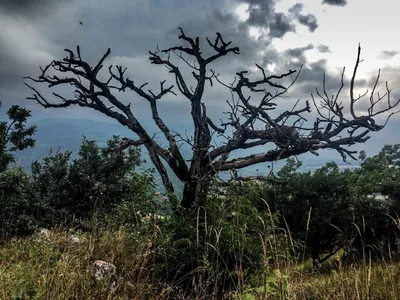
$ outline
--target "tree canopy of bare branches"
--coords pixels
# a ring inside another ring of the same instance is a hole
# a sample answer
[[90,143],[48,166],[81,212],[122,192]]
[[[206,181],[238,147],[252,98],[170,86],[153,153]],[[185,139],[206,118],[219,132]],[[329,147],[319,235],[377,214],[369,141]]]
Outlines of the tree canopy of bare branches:
[[[69,98],[53,92],[53,101],[49,101],[33,86],[25,83],[33,92],[33,96],[27,98],[36,101],[45,108],[63,108],[76,105],[96,110],[115,120],[132,131],[133,137],[125,138],[119,150],[132,146],[144,146],[160,176],[174,206],[179,206],[171,180],[163,163],[167,165],[184,185],[183,198],[179,205],[187,209],[202,204],[211,181],[221,171],[235,170],[263,162],[270,162],[309,152],[316,154],[319,149],[336,149],[346,161],[347,156],[354,158],[355,151],[348,150],[349,146],[367,141],[369,132],[383,129],[390,117],[395,113],[400,100],[391,102],[389,89],[386,84],[387,94],[375,96],[379,76],[370,94],[368,114],[356,115],[355,104],[366,94],[354,97],[354,85],[357,69],[360,63],[360,45],[350,85],[350,100],[343,102],[339,98],[344,85],[342,72],[342,82],[336,94],[330,97],[326,91],[324,74],[322,92],[316,90],[319,101],[311,94],[314,106],[318,112],[318,116],[311,126],[305,124],[305,115],[311,112],[310,102],[306,101],[302,107],[298,107],[299,100],[291,110],[276,113],[276,100],[282,97],[295,82],[301,70],[293,70],[277,75],[269,75],[267,70],[256,64],[260,74],[257,79],[251,79],[247,71],[238,72],[234,82],[229,84],[224,83],[216,72],[208,67],[215,61],[229,55],[240,55],[240,50],[224,40],[219,32],[214,41],[207,39],[207,44],[215,53],[207,58],[202,54],[199,37],[191,38],[180,27],[180,37],[184,46],[177,46],[163,50],[149,51],[151,64],[163,66],[167,68],[174,78],[175,84],[168,86],[165,81],[160,82],[159,92],[144,89],[147,83],[139,84],[125,76],[126,69],[121,66],[108,66],[109,80],[100,80],[98,74],[111,52],[109,48],[96,65],[92,66],[82,58],[79,45],[75,51],[65,49],[68,55],[64,59],[52,62],[41,70],[41,74],[37,78],[25,77],[30,81],[47,84],[49,88],[64,85],[74,86],[73,98]],[[194,136],[186,138],[170,129],[159,114],[158,101],[165,95],[178,92],[187,99],[194,128]],[[132,91],[150,105],[152,118],[168,142],[168,148],[163,148],[144,127],[138,119],[130,104],[124,103],[118,99],[116,92],[125,92],[127,89]],[[203,95],[207,85],[213,86],[213,82],[223,85],[232,94],[232,101],[228,101],[227,121],[221,121],[220,125],[209,117]],[[177,54],[191,69],[196,84],[194,88],[189,88],[187,77],[171,58],[171,53]],[[229,157],[235,150],[252,149],[259,145],[274,145],[270,150],[234,159]],[[192,157],[188,161],[184,159],[179,145],[182,140],[190,144],[192,149]],[[217,145],[213,144],[213,139],[216,135],[224,138],[224,143]],[[384,115],[387,119],[382,125],[377,124],[375,118],[379,115]],[[385,108],[378,110],[378,105],[384,98],[388,100]],[[249,92],[256,96],[257,101],[250,101]],[[58,75],[47,75],[50,69]],[[289,79],[289,84],[280,83]]]

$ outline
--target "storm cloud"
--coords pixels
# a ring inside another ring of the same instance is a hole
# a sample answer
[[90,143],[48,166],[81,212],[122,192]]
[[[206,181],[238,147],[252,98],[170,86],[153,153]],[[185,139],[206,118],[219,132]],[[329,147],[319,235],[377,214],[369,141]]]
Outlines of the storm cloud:
[[295,5],[291,7],[288,11],[290,15],[291,15],[301,24],[308,27],[308,28],[310,32],[314,32],[318,27],[317,18],[312,14],[303,15],[301,12],[305,6],[301,3],[296,3]]
[[60,7],[60,4],[68,2],[72,5],[74,1],[59,0],[61,1],[43,0],[0,0],[0,15],[11,15],[17,17],[22,17],[32,19],[43,17],[51,13],[55,10]]
[[[148,51],[157,48],[163,49],[176,45],[181,45],[185,42],[178,39],[180,32],[178,27],[182,27],[188,36],[199,36],[203,54],[207,56],[216,53],[208,45],[205,38],[215,39],[215,33],[220,32],[225,40],[240,48],[240,55],[231,54],[220,59],[211,66],[225,83],[233,82],[236,72],[248,69],[250,76],[260,76],[259,70],[254,67],[256,62],[271,73],[280,74],[292,69],[303,68],[297,83],[290,92],[290,97],[279,103],[279,109],[289,109],[297,99],[310,100],[310,93],[322,85],[322,75],[326,72],[328,93],[334,93],[340,85],[341,70],[330,68],[326,58],[313,58],[311,53],[328,53],[331,49],[327,45],[306,43],[299,45],[287,45],[284,50],[277,50],[274,45],[274,41],[284,40],[289,33],[296,34],[296,29],[306,27],[310,34],[318,34],[318,20],[312,8],[299,3],[289,8],[278,10],[275,6],[283,1],[267,0],[229,0],[217,1],[207,0],[201,1],[121,0],[113,2],[109,0],[65,1],[36,0],[30,1],[0,0],[0,97],[3,103],[24,103],[39,116],[55,117],[70,114],[76,114],[86,118],[98,118],[100,114],[86,109],[76,108],[64,110],[45,110],[32,101],[21,102],[31,92],[23,84],[23,76],[36,76],[40,74],[39,66],[44,66],[55,59],[59,60],[66,56],[65,48],[76,50],[76,45],[80,44],[82,57],[92,64],[96,63],[110,46],[112,53],[104,65],[117,64],[128,67],[127,75],[138,84],[149,82],[149,87],[155,90],[159,87],[159,81],[166,79],[168,84],[174,84],[174,79],[165,68],[149,64]],[[204,98],[211,116],[218,121],[226,101],[231,97],[229,90],[215,83],[212,89],[208,84]],[[160,110],[167,123],[176,121],[176,116],[187,115],[189,104],[179,93],[178,96],[170,95],[160,102]],[[144,125],[148,120],[149,108],[147,102],[130,92],[116,94],[125,103],[131,102]],[[190,83],[195,84],[190,71],[180,59],[172,54],[171,59],[181,68]],[[243,3],[248,5],[248,18],[242,21],[234,10]],[[346,1],[324,0],[323,4],[344,6]],[[38,85],[39,91],[51,96],[52,91],[45,85]],[[72,96],[71,89],[67,86],[60,90],[61,95]],[[255,37],[250,34],[250,30],[255,28],[260,29],[260,35]],[[396,74],[394,69],[390,75]]]
[[242,2],[249,4],[248,12],[249,16],[247,23],[251,26],[259,27],[268,31],[269,38],[283,38],[288,32],[295,32],[295,26],[294,21],[298,21],[301,25],[307,26],[310,32],[314,32],[318,26],[316,17],[311,14],[304,15],[300,13],[304,6],[300,3],[289,9],[287,13],[281,12],[276,12],[275,8],[276,0],[246,0]]
[[307,14],[309,15],[299,15],[298,20],[300,24],[307,26],[310,32],[314,32],[318,27],[317,20],[315,16],[311,14]]
[[[111,6],[109,0],[68,1],[4,1],[0,1],[2,15],[0,26],[6,29],[0,32],[0,59],[2,63],[0,70],[0,89],[7,100],[11,90],[21,93],[19,99],[23,99],[27,91],[23,85],[22,77],[40,75],[39,66],[44,66],[54,59],[61,59],[66,55],[64,48],[75,49],[79,43],[83,57],[93,64],[102,56],[109,46],[112,50],[110,62],[115,58],[131,58],[130,62],[137,61],[136,57],[144,60],[144,67],[139,69],[132,64],[129,70],[144,81],[152,82],[151,74],[143,76],[137,71],[150,66],[147,55],[149,50],[153,50],[157,47],[166,48],[183,42],[178,39],[179,33],[178,26],[182,27],[189,36],[199,36],[203,46],[203,54],[208,55],[213,53],[205,41],[206,36],[214,40],[215,32],[221,32],[226,40],[240,47],[241,52],[240,57],[233,55],[222,59],[214,65],[220,72],[233,74],[263,59],[261,51],[273,53],[271,39],[284,37],[287,32],[296,30],[291,16],[275,11],[275,1],[249,1],[250,18],[245,22],[240,22],[234,11],[234,1],[222,1],[217,4],[213,1],[172,1],[168,3],[157,0],[117,1]],[[268,34],[255,39],[249,35],[249,29],[252,24],[262,25],[264,29],[268,29]],[[266,18],[265,11],[271,18]]]
[[333,6],[346,6],[347,4],[347,0],[323,0],[322,3],[323,4],[325,4]]
[[317,46],[318,51],[321,53],[331,53],[331,52],[328,46],[323,44],[321,44]]

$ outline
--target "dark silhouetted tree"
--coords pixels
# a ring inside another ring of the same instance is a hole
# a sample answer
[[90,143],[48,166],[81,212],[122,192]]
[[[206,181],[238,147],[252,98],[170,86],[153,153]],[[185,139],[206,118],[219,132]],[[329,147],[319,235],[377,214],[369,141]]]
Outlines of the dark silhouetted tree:
[[[356,113],[355,105],[362,96],[354,97],[354,85],[357,69],[360,62],[360,46],[350,85],[350,99],[343,103],[338,99],[344,85],[343,80],[344,68],[342,75],[342,82],[336,95],[329,97],[326,91],[324,77],[322,94],[317,89],[317,95],[321,98],[320,105],[312,98],[319,115],[312,126],[307,126],[304,114],[312,112],[308,100],[302,107],[272,114],[277,105],[275,101],[283,96],[298,78],[300,72],[292,70],[280,75],[268,75],[266,70],[257,64],[260,76],[255,79],[246,71],[237,72],[236,80],[231,84],[224,83],[216,72],[209,68],[211,64],[227,55],[240,53],[239,48],[231,46],[231,42],[226,42],[218,32],[214,41],[207,39],[207,43],[213,53],[207,57],[200,46],[200,39],[188,37],[180,28],[181,45],[162,50],[149,51],[151,63],[166,67],[174,78],[178,92],[188,100],[194,133],[192,137],[187,137],[173,131],[164,121],[159,113],[158,101],[167,94],[175,94],[174,85],[166,86],[165,81],[160,82],[160,91],[144,90],[147,83],[138,84],[125,76],[126,68],[109,66],[109,79],[101,80],[98,75],[111,51],[109,48],[96,65],[92,66],[83,59],[79,46],[75,51],[66,49],[68,56],[61,60],[55,60],[41,70],[41,74],[37,78],[25,77],[32,81],[46,84],[50,88],[66,85],[74,86],[73,97],[52,93],[57,102],[51,102],[34,87],[25,83],[34,93],[30,98],[46,108],[64,108],[76,105],[93,109],[116,120],[134,133],[134,138],[126,138],[120,148],[143,145],[148,152],[151,160],[161,177],[172,204],[176,207],[178,203],[172,182],[164,164],[166,164],[184,185],[183,198],[180,204],[186,209],[203,205],[212,179],[221,171],[238,169],[263,162],[274,161],[309,152],[316,154],[319,149],[336,149],[345,160],[348,156],[354,158],[355,151],[348,150],[348,146],[368,141],[370,131],[380,131],[386,124],[400,100],[381,108],[380,102],[387,95],[375,97],[375,86],[371,94],[368,112],[362,115]],[[130,89],[148,103],[151,109],[151,116],[168,143],[168,148],[163,147],[144,126],[138,119],[137,111],[131,108],[131,103],[123,103],[113,91],[123,92]],[[227,120],[218,125],[209,117],[204,97],[204,90],[216,82],[223,85],[232,93],[232,101],[228,103]],[[237,150],[250,149],[256,150],[259,145],[267,145],[266,150],[238,158],[230,158],[231,154]],[[171,58],[171,54],[175,54],[193,71],[187,75]],[[185,160],[180,146],[184,142],[188,143],[193,151],[190,160]],[[375,116],[385,114],[386,120],[382,125],[376,123]],[[188,75],[193,77],[196,86],[190,88]],[[248,93],[259,95],[257,101],[249,99]],[[225,141],[221,144],[213,143],[218,135]],[[272,146],[269,151],[267,146]]]

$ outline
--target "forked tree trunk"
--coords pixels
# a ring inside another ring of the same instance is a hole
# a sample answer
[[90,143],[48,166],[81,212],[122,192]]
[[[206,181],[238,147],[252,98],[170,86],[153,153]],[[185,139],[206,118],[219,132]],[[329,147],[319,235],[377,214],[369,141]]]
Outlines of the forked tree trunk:
[[181,205],[184,209],[190,209],[194,208],[201,207],[205,204],[210,182],[208,178],[202,179],[195,179],[191,182],[185,184],[182,198]]

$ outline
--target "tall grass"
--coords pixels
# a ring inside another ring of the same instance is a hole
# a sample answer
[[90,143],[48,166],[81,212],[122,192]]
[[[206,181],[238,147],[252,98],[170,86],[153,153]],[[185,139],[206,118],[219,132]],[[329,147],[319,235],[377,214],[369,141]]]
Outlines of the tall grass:
[[[0,299],[273,299],[400,299],[400,263],[393,258],[374,261],[367,246],[360,260],[349,264],[342,260],[343,251],[339,252],[314,270],[312,261],[305,259],[302,252],[296,254],[296,246],[288,227],[281,229],[284,234],[271,234],[271,229],[275,227],[275,220],[266,201],[266,214],[257,217],[261,225],[256,233],[260,246],[257,250],[261,257],[261,265],[257,265],[249,256],[249,243],[254,242],[246,233],[248,229],[242,219],[244,214],[235,213],[228,223],[223,223],[224,218],[211,220],[205,211],[197,211],[192,234],[194,238],[184,237],[179,242],[173,241],[171,233],[167,231],[169,221],[154,215],[130,230],[121,225],[117,230],[98,228],[87,233],[73,232],[81,239],[77,244],[70,241],[71,230],[59,228],[52,230],[48,238],[34,236],[18,239],[0,246]],[[95,260],[102,260],[113,263],[117,270],[114,287],[110,288],[111,281],[96,281],[92,275],[92,265]],[[188,256],[194,263],[189,272],[179,273],[189,261]],[[175,246],[191,253],[183,257]],[[365,228],[355,225],[361,238]],[[231,243],[231,251],[227,250],[226,243]]]
[[[155,286],[149,285],[151,277],[149,242],[143,236],[127,233],[122,226],[117,232],[104,232],[100,237],[96,237],[92,234],[80,235],[81,243],[71,243],[67,233],[60,231],[52,231],[48,239],[33,237],[21,239],[4,245],[0,249],[0,299],[139,299],[150,294]],[[114,263],[118,271],[117,276],[117,284],[115,294],[117,298],[110,292],[109,287],[110,282],[96,282],[92,276],[92,265],[95,260],[102,260]]]

